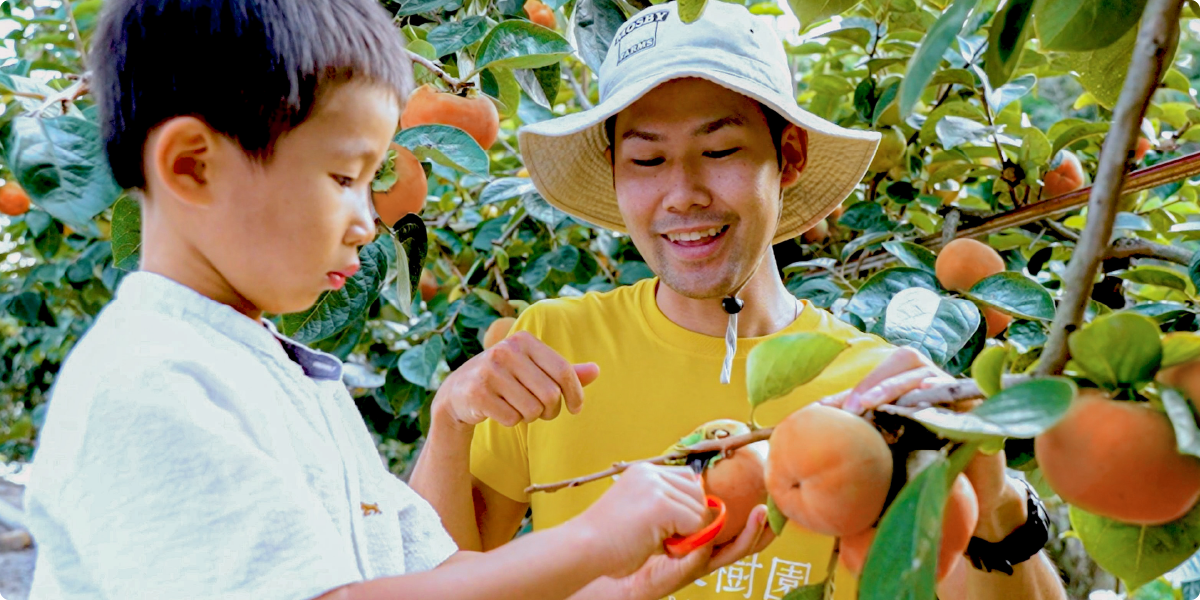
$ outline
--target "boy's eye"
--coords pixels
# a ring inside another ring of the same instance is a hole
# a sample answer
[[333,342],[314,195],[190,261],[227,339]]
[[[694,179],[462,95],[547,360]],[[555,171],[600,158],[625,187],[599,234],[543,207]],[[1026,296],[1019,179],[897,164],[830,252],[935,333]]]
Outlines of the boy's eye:
[[722,158],[733,154],[740,150],[740,148],[733,148],[722,150],[705,152],[704,156],[711,158]]
[[354,182],[354,178],[350,177],[334,174],[330,176],[341,186],[344,187],[351,187]]
[[656,166],[661,164],[665,161],[661,156],[657,158],[649,159],[631,159],[631,162],[636,165],[641,166],[647,167]]

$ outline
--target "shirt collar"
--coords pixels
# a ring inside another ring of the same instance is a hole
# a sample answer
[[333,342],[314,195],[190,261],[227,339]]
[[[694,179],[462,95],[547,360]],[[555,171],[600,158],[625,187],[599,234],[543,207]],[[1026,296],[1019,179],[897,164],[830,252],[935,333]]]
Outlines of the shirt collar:
[[122,281],[115,296],[123,306],[155,312],[190,322],[199,322],[207,325],[236,342],[275,360],[293,363],[301,368],[306,376],[319,380],[341,380],[343,363],[332,355],[311,349],[280,334],[272,322],[265,320],[255,321],[229,306],[211,299],[186,286],[159,274],[139,271],[128,274]]

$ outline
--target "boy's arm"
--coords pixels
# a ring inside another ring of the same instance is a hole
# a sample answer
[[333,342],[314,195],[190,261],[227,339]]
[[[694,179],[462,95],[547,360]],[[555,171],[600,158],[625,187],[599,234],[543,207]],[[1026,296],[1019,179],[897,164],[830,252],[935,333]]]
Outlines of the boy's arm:
[[663,540],[677,533],[685,534],[699,529],[708,517],[700,481],[687,468],[638,465],[626,471],[607,493],[584,513],[561,526],[522,537],[489,553],[461,553],[432,571],[347,585],[320,596],[320,600],[424,599],[466,600],[499,598],[551,600],[567,598],[592,581],[605,576],[623,577],[637,570],[653,554],[661,551]]
[[485,486],[473,487],[470,472],[470,447],[475,425],[489,418],[506,427],[557,417],[564,403],[571,413],[579,412],[583,399],[583,387],[599,376],[595,364],[573,365],[527,332],[518,332],[468,361],[446,379],[433,401],[431,431],[410,480],[409,485],[434,506],[447,529],[462,549],[481,550],[487,548],[479,534],[485,530],[489,543],[501,545],[504,532],[513,533],[525,511],[523,504],[502,497]]

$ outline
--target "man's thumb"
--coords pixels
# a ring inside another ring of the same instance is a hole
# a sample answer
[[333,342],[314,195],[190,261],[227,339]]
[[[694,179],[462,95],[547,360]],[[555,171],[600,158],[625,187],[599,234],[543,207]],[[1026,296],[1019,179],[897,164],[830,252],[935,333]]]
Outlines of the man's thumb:
[[594,381],[600,375],[600,367],[595,363],[583,363],[572,365],[580,381],[581,385],[586,386]]

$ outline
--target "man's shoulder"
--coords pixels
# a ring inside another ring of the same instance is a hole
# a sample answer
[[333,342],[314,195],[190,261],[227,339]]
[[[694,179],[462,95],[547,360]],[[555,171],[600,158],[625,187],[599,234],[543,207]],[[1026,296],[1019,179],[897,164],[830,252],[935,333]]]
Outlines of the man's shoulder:
[[639,304],[641,296],[646,291],[645,286],[654,286],[654,279],[645,279],[630,285],[624,285],[605,291],[594,291],[578,296],[553,298],[536,302],[523,312],[521,319],[529,323],[545,326],[566,325],[579,326],[590,322],[611,323],[612,318],[623,317],[628,318],[631,312],[640,309]]

